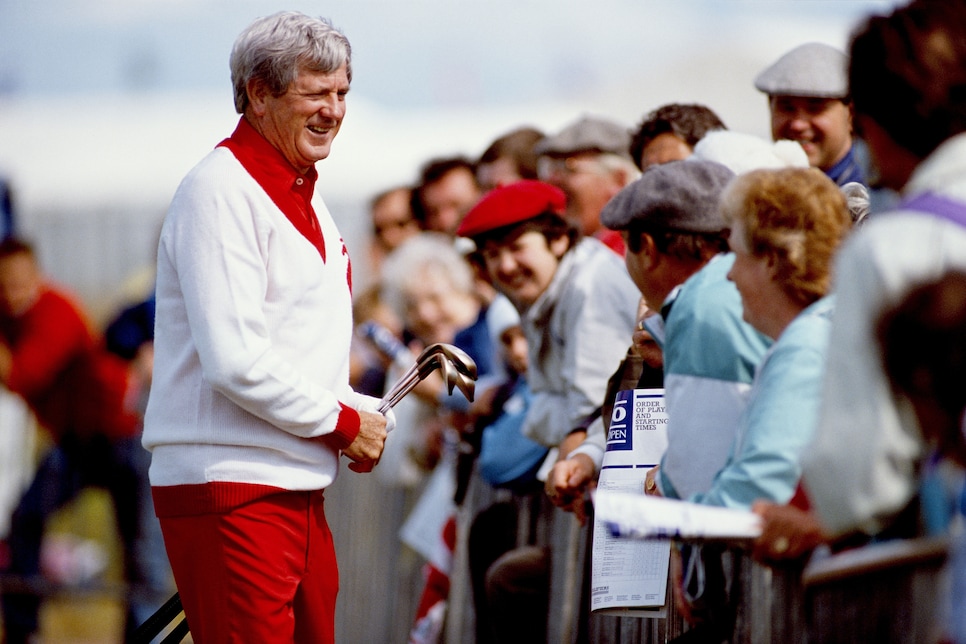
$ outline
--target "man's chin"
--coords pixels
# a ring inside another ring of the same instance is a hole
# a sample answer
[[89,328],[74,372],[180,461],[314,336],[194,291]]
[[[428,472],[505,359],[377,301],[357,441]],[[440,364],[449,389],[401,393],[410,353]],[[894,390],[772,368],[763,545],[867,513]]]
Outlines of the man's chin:
[[312,158],[317,162],[326,159],[329,155],[331,151],[331,146],[327,145],[328,146],[317,147],[313,148],[312,153]]

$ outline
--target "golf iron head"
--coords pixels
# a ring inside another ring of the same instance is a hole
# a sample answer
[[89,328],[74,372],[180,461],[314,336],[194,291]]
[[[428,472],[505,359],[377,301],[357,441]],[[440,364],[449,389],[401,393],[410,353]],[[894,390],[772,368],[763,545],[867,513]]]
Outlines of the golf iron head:
[[438,369],[450,395],[457,387],[469,401],[473,401],[475,393],[475,383],[478,371],[475,361],[464,351],[452,345],[444,343],[436,343],[427,347],[419,354],[414,365],[389,389],[380,402],[378,409],[383,412],[392,407],[433,371]]

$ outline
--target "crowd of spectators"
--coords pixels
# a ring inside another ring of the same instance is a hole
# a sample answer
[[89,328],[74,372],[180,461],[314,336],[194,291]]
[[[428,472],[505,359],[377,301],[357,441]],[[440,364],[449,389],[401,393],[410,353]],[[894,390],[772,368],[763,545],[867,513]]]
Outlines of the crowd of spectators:
[[[768,97],[773,143],[733,131],[708,106],[686,103],[663,105],[647,113],[637,128],[588,114],[544,137],[527,126],[514,133],[529,146],[505,162],[495,156],[509,136],[497,140],[476,163],[478,199],[467,199],[459,218],[456,244],[478,275],[515,306],[529,349],[527,414],[503,417],[493,406],[522,375],[512,370],[501,388],[452,428],[473,454],[506,431],[507,417],[517,417],[523,437],[550,450],[543,485],[553,503],[583,520],[606,446],[604,411],[616,379],[632,383],[642,370],[636,341],[645,338],[661,347],[667,400],[669,445],[664,461],[645,480],[648,493],[759,512],[765,529],[753,552],[764,563],[797,560],[823,542],[837,549],[917,532],[916,473],[933,448],[961,456],[961,405],[945,402],[945,421],[921,433],[902,411],[905,396],[914,398],[921,420],[938,414],[919,399],[940,394],[917,379],[890,389],[875,340],[876,315],[914,284],[966,262],[957,252],[959,181],[953,179],[964,109],[945,89],[961,86],[961,73],[927,62],[918,49],[897,47],[901,37],[942,50],[944,65],[963,60],[953,23],[962,5],[919,2],[861,28],[847,53],[813,42],[792,49],[757,76],[754,86]],[[478,641],[547,637],[551,546],[524,529],[524,538],[505,539],[472,560]],[[624,277],[593,278],[595,301],[573,292],[558,301],[571,262],[585,280],[595,272],[578,257],[590,242],[625,256],[628,274],[640,288],[607,303],[605,297]],[[722,618],[709,607],[702,568],[712,557],[686,546],[676,553],[675,600],[694,625]],[[472,527],[473,547],[517,520],[509,503],[486,508]],[[886,87],[900,87],[911,104],[890,117]],[[902,198],[903,215],[875,211],[874,205]],[[781,534],[788,514],[802,520],[804,533]],[[909,200],[918,193],[941,194],[942,208],[926,202]],[[589,328],[594,359],[579,357],[587,342]],[[563,520],[551,512],[544,518],[552,531]],[[484,468],[483,483],[506,485]],[[536,494],[531,486],[513,489],[517,497]],[[520,170],[492,178],[516,162]],[[639,361],[628,378],[627,357]],[[884,230],[904,223],[899,237]],[[580,310],[559,319],[561,307]],[[926,78],[944,90],[926,87]]]

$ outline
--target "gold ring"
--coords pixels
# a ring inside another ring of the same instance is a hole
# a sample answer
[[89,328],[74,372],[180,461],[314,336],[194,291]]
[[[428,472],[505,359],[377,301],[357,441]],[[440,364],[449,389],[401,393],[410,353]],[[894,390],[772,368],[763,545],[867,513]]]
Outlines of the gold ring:
[[644,320],[640,320],[637,325],[637,329],[641,331],[647,330],[646,329]]
[[790,543],[787,537],[783,536],[779,536],[779,537],[775,539],[772,545],[772,551],[776,554],[783,554],[789,550]]

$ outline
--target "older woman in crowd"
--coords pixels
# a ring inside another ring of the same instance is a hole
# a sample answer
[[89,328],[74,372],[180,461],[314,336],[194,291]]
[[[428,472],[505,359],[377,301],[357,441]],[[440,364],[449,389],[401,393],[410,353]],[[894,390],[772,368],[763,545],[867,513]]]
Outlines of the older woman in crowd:
[[[735,257],[728,276],[740,292],[745,322],[775,341],[757,368],[747,404],[739,419],[729,458],[706,491],[692,495],[689,500],[706,505],[749,509],[756,500],[765,499],[781,505],[792,500],[801,476],[800,455],[812,437],[817,423],[833,301],[829,293],[832,256],[852,225],[845,195],[826,175],[812,168],[759,169],[737,176],[723,192],[718,208],[730,229],[728,244]],[[677,606],[689,621],[727,630],[734,606],[728,606],[727,575],[716,550],[684,547],[680,567],[674,573]]]
[[[381,296],[404,325],[403,340],[416,356],[425,347],[435,343],[455,344],[458,333],[474,324],[479,315],[481,304],[475,294],[472,269],[448,237],[439,233],[423,232],[405,242],[388,256],[384,265]],[[386,483],[410,486],[417,484],[436,463],[442,444],[441,406],[446,393],[442,379],[434,372],[419,384],[411,396],[401,401],[395,408],[397,416],[406,420],[399,424],[392,441],[388,441],[377,476]],[[409,364],[408,357],[402,365],[393,365],[386,381],[390,386]]]
[[775,170],[756,170],[736,177],[721,198],[722,215],[731,228],[729,245],[736,258],[728,276],[741,294],[744,320],[775,341],[757,370],[747,406],[741,418],[730,456],[708,490],[690,499],[707,505],[746,508],[761,497],[781,503],[791,500],[801,474],[798,455],[811,439],[816,424],[833,298],[828,297],[831,261],[836,249],[851,227],[851,219],[843,193],[831,180],[813,169],[790,168]]

